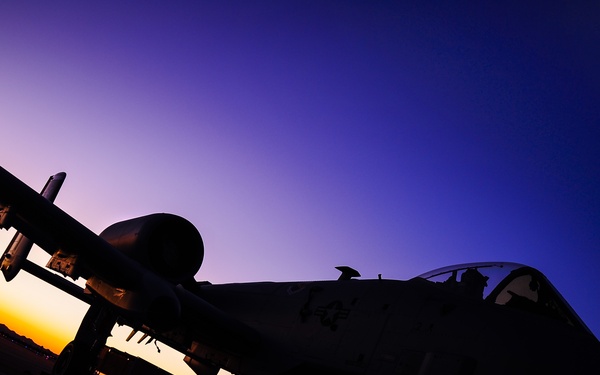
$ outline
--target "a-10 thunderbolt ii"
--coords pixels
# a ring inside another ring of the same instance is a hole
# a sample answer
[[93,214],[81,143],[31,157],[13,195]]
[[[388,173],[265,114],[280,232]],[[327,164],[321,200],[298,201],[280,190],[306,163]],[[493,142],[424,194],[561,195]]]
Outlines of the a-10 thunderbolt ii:
[[[8,282],[22,269],[88,303],[90,307],[75,337],[60,354],[53,369],[54,374],[77,375],[92,374],[112,328],[116,323],[129,326],[180,351],[185,361],[197,375],[214,375],[221,369],[240,375],[305,374],[369,375],[382,374],[420,375],[533,374],[600,374],[600,343],[544,275],[534,268],[512,263],[483,263],[460,265],[434,271],[405,281],[382,279],[363,280],[351,267],[338,267],[341,273],[337,281],[261,282],[217,285],[195,281],[194,276],[202,264],[204,249],[200,233],[189,221],[171,214],[154,214],[112,224],[98,236],[52,203],[66,174],[52,176],[40,194],[0,167],[0,226],[5,229],[16,228],[17,233],[2,257],[1,268]],[[33,242],[52,256],[46,267],[72,279],[86,279],[85,290],[26,259]]]

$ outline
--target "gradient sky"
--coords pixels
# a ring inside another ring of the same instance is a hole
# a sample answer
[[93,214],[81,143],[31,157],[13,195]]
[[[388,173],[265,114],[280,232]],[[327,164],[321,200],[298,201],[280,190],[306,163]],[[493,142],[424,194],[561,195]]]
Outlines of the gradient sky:
[[[34,188],[40,190],[49,175],[63,170],[69,175],[55,203],[97,233],[117,221],[154,212],[170,212],[186,217],[200,229],[206,244],[205,262],[196,279],[215,283],[268,280],[276,281],[338,278],[334,265],[351,265],[365,277],[406,278],[450,264],[501,259],[528,264],[544,272],[594,332],[600,337],[600,78],[600,3],[503,2],[499,4],[439,4],[435,2],[308,1],[50,2],[0,3],[0,164]],[[27,295],[33,287],[0,282],[0,297],[3,311],[20,308],[8,294]],[[68,318],[71,329],[48,318],[61,333],[75,332],[78,318]],[[37,302],[37,309],[52,303]]]

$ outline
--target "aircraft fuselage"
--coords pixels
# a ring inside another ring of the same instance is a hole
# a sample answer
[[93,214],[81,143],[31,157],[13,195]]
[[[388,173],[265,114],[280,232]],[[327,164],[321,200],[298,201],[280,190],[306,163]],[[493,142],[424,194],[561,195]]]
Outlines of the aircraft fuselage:
[[600,346],[595,337],[554,319],[450,292],[424,279],[416,278],[408,281],[382,280],[357,280],[273,283],[269,282],[201,286],[202,298],[261,333],[265,342],[254,355],[235,358],[235,354],[206,351],[209,358],[221,358],[222,365],[235,364],[228,370],[242,374],[320,374],[481,374],[582,373],[594,369],[599,370]]

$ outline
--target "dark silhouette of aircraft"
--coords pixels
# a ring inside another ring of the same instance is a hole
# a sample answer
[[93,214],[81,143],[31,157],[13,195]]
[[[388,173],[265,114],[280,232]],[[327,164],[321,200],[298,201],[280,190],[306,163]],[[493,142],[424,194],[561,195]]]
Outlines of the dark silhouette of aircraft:
[[[187,220],[171,214],[154,214],[113,224],[98,235],[88,229],[52,203],[65,177],[64,173],[52,176],[40,195],[4,169],[0,168],[0,226],[6,229],[14,227],[18,232],[1,259],[1,269],[8,282],[22,269],[90,304],[74,340],[65,347],[55,365],[53,374],[81,375],[92,374],[114,324],[126,325],[148,337],[165,343],[183,353],[185,362],[199,375],[216,374],[220,368],[242,375],[301,374],[373,375],[378,374],[426,375],[431,374],[579,374],[600,373],[600,345],[597,339],[542,273],[531,267],[512,263],[483,263],[460,265],[438,270],[404,281],[382,279],[362,280],[358,272],[349,267],[338,267],[341,274],[337,281],[267,282],[217,285],[193,280],[203,261],[203,242],[197,229]],[[27,260],[27,253],[34,242],[52,256],[46,267],[72,279],[87,279],[85,289]]]

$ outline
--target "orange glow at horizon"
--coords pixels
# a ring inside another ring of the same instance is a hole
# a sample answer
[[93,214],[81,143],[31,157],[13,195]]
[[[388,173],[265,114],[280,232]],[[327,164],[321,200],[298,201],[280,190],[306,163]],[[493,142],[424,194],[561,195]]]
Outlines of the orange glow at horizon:
[[[21,271],[11,282],[6,282],[3,276],[0,276],[0,322],[16,333],[32,340],[37,344],[58,355],[67,343],[72,341],[89,306],[86,304],[25,272]],[[136,339],[125,343],[125,339],[132,329],[125,326],[120,327],[115,326],[108,340],[107,345],[140,357],[174,374],[181,375],[194,373],[183,360],[184,355],[160,343],[161,353],[157,353],[154,345],[138,345]],[[45,265],[49,257],[45,252],[34,246],[28,259],[39,265]],[[14,234],[14,230],[9,231],[0,231],[0,244],[8,244]],[[83,286],[83,280],[79,279],[76,284]],[[220,374],[229,374],[225,370]]]
[[73,337],[70,332],[66,332],[59,327],[53,327],[47,322],[41,321],[33,314],[28,314],[17,309],[13,310],[8,309],[4,304],[0,308],[0,322],[19,335],[24,336],[32,340],[37,344],[51,351],[56,354],[59,354],[63,348]]
[[[59,354],[63,347],[72,340],[87,309],[87,305],[71,296],[64,293],[50,285],[43,282],[22,270],[11,282],[7,282],[0,275],[0,322],[18,334],[26,337],[57,354]],[[33,261],[39,264],[45,264],[48,256],[38,248],[34,247],[29,257]],[[15,231],[8,232],[2,231],[0,235],[0,244],[7,244]]]

